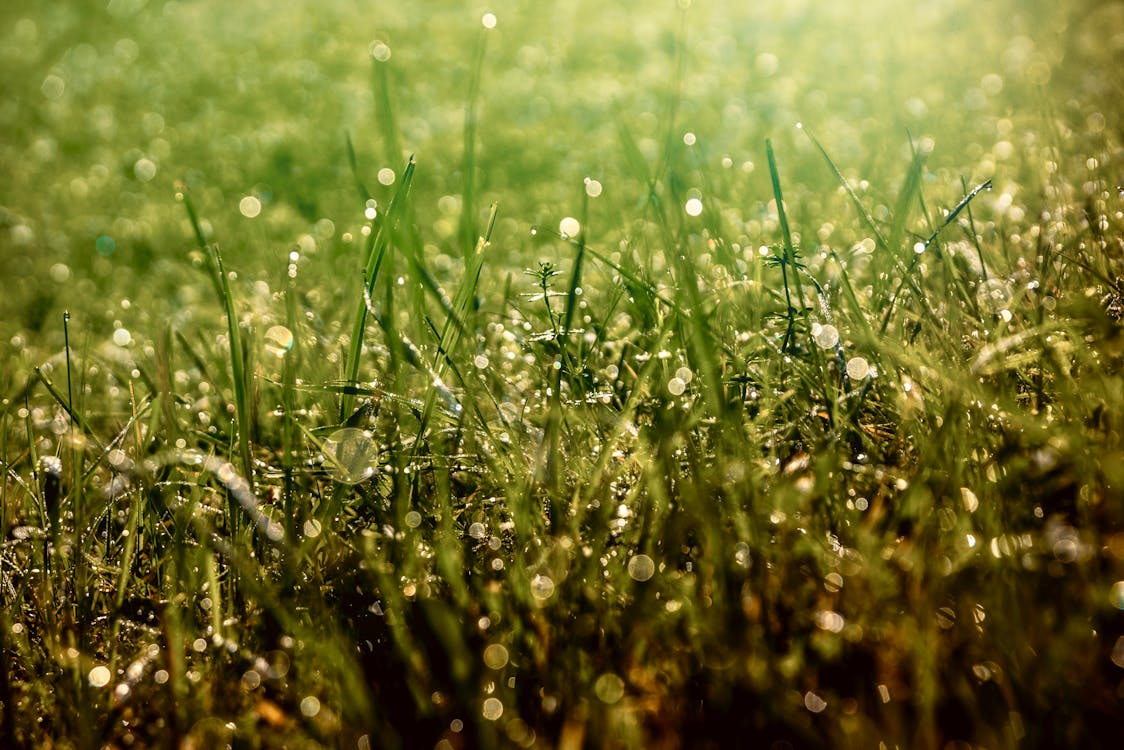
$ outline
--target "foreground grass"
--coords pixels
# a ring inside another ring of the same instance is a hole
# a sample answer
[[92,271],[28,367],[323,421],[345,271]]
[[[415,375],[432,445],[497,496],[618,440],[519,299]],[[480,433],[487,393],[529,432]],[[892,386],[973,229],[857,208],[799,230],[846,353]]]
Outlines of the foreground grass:
[[[732,740],[797,747],[1048,747],[1108,744],[1118,723],[1124,656],[1121,264],[1120,147],[1101,101],[1051,117],[984,109],[937,137],[894,129],[891,148],[849,142],[863,131],[835,113],[794,129],[785,108],[752,146],[738,145],[715,120],[691,111],[713,91],[694,78],[689,37],[666,35],[658,81],[632,118],[627,91],[596,131],[588,175],[551,172],[549,128],[528,121],[506,135],[539,145],[516,159],[477,124],[501,93],[486,83],[510,53],[478,27],[462,37],[467,116],[413,162],[401,148],[424,140],[402,104],[413,80],[373,45],[374,138],[326,134],[337,155],[298,190],[291,163],[268,179],[254,162],[235,175],[195,172],[140,204],[167,222],[112,224],[120,254],[42,264],[54,284],[113,291],[112,306],[35,286],[13,290],[2,427],[0,744],[73,746],[726,747]],[[1006,88],[1051,92],[1031,54],[1007,74]],[[262,184],[230,201],[231,185],[269,179],[286,189]],[[977,147],[976,161],[953,153],[959,140]],[[159,242],[183,249],[182,257],[160,258]],[[815,112],[817,96],[790,102],[779,102]],[[148,174],[135,153],[128,182]],[[329,219],[315,202],[347,206]],[[756,55],[757,76],[777,61]]]

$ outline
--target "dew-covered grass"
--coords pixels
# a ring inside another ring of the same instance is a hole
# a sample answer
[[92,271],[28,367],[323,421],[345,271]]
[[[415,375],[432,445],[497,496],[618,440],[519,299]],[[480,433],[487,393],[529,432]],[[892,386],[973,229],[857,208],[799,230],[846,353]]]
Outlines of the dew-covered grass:
[[105,5],[8,3],[0,11],[0,263],[5,281],[0,303],[0,746],[73,747],[1007,748],[1114,746],[1124,695],[1124,151],[1122,147],[1124,2],[621,3],[303,3],[113,0]]

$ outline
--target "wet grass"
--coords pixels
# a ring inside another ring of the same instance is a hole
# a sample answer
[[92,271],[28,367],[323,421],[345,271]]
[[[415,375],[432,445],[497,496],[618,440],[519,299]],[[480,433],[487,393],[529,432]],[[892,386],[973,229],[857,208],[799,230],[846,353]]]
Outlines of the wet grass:
[[4,83],[0,256],[10,276],[0,314],[0,652],[0,745],[75,747],[868,747],[1110,747],[1124,694],[1123,247],[1119,55],[1121,6],[1079,2],[1061,9],[865,6],[844,11],[797,3],[738,12],[681,4],[629,16],[588,3],[544,13],[497,2],[497,25],[450,2],[421,15],[387,9],[374,26],[330,1],[282,18],[258,7],[112,2],[104,15],[33,8],[5,10],[0,56],[15,73]]

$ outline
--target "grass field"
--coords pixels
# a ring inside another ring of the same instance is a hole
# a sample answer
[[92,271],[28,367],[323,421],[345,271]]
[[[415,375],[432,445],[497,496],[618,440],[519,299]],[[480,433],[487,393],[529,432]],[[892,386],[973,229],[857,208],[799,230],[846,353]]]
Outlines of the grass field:
[[0,747],[691,748],[1039,748],[1116,746],[1124,697],[1124,80],[1124,2],[731,2],[395,3],[111,0],[101,4],[6,2],[0,12],[0,461]]

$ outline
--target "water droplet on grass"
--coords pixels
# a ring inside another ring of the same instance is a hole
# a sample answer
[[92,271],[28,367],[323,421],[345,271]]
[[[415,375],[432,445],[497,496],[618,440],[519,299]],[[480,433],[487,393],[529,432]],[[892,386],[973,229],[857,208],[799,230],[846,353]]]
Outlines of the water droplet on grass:
[[323,450],[325,457],[324,466],[333,479],[345,484],[357,484],[364,481],[373,475],[377,458],[377,448],[371,433],[355,428],[343,428],[333,433],[323,444]]
[[577,236],[581,230],[581,226],[579,221],[572,217],[564,217],[559,224],[559,231],[564,239]]
[[385,62],[391,58],[391,48],[381,40],[376,40],[371,43],[369,50],[371,55],[376,61]]
[[494,670],[499,670],[506,666],[509,660],[509,653],[506,647],[501,644],[493,643],[486,647],[483,654],[483,659],[487,667]]
[[98,254],[104,257],[108,257],[114,253],[116,249],[116,243],[112,237],[105,235],[100,235],[95,242],[95,248]]
[[483,702],[482,709],[482,713],[485,719],[492,721],[498,720],[502,716],[504,709],[503,703],[498,698],[490,697]]
[[261,201],[256,196],[245,196],[240,201],[239,206],[239,210],[242,215],[247,218],[255,218],[261,213],[262,207]]
[[300,702],[300,710],[303,715],[307,717],[314,717],[319,714],[321,707],[320,701],[314,696],[307,696]]
[[839,333],[835,326],[829,324],[820,326],[817,324],[812,326],[813,339],[816,345],[824,349],[829,349],[834,347],[839,341]]
[[607,704],[613,704],[618,702],[623,698],[625,690],[624,681],[617,675],[613,673],[605,673],[598,677],[595,683],[594,688],[595,693],[600,700]]
[[703,202],[698,198],[689,198],[685,204],[684,209],[689,216],[696,217],[700,215],[703,211]]
[[482,25],[487,29],[493,29],[496,27],[498,19],[494,13],[488,12],[482,16]]
[[826,709],[827,705],[826,701],[815,693],[808,691],[804,697],[804,705],[811,713],[820,713]]
[[531,581],[531,590],[536,599],[543,600],[549,599],[553,594],[555,590],[555,582],[549,577],[541,574],[533,577]]
[[655,572],[655,564],[652,558],[645,554],[639,554],[634,556],[629,561],[628,566],[628,572],[631,578],[639,582],[644,582],[650,580],[653,576]]
[[264,337],[265,341],[266,351],[271,355],[278,357],[284,357],[292,348],[294,341],[294,337],[291,331],[287,327],[280,325],[275,325],[266,330]]
[[859,380],[865,378],[869,373],[870,367],[868,361],[862,357],[853,357],[846,364],[846,370],[849,377],[853,380]]
[[380,184],[387,186],[394,184],[396,177],[394,170],[388,167],[384,167],[378,171],[377,178]]
[[600,196],[604,190],[601,182],[590,178],[585,178],[585,191],[588,196],[595,198]]
[[147,182],[152,180],[156,176],[157,168],[156,163],[147,158],[142,158],[135,162],[133,169],[135,177],[142,182]]
[[1113,606],[1119,610],[1124,610],[1124,580],[1114,582],[1110,592],[1110,600]]
[[111,673],[107,666],[100,665],[91,669],[88,675],[88,681],[91,686],[99,688],[107,685],[111,678]]

